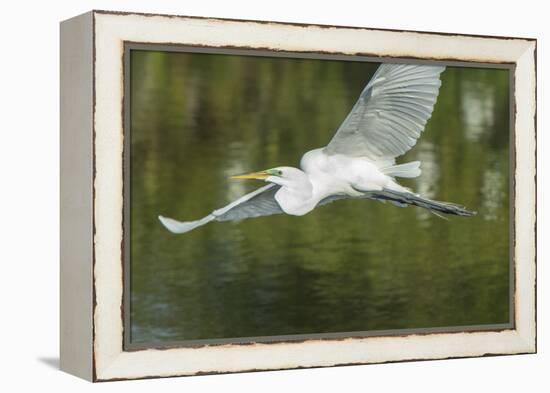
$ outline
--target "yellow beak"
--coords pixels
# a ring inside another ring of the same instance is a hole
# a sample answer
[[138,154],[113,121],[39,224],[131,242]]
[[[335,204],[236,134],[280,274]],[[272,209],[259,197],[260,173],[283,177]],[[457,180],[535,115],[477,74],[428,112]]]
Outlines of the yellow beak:
[[254,179],[263,180],[271,176],[267,171],[262,171],[258,172],[255,172],[247,174],[232,176],[229,178],[234,179]]

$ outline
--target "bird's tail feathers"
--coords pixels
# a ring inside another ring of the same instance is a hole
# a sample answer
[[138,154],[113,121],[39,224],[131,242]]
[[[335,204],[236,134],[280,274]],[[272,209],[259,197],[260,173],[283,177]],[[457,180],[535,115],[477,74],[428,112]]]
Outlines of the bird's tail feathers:
[[413,178],[417,177],[422,173],[420,168],[421,162],[419,161],[415,161],[406,163],[403,164],[391,165],[381,168],[381,170],[384,174],[392,177]]

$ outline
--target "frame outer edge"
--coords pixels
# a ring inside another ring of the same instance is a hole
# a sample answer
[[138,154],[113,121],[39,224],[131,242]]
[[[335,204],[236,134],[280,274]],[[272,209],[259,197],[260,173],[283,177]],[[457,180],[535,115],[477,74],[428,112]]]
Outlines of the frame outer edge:
[[[515,146],[520,150],[517,154],[516,171],[516,213],[515,222],[517,226],[516,239],[516,310],[518,303],[522,305],[516,315],[516,328],[526,347],[526,353],[537,353],[537,287],[537,253],[536,244],[537,218],[536,214],[537,200],[537,164],[536,160],[537,148],[537,99],[536,95],[537,71],[537,61],[536,56],[537,42],[533,41],[527,45],[525,51],[517,61],[517,65],[521,67],[523,74],[517,75],[516,108],[518,102],[525,102],[525,110],[517,112],[515,128],[516,132]],[[532,210],[527,208],[533,206]],[[521,167],[522,171],[517,170]]]
[[93,278],[92,274],[93,252],[93,192],[92,188],[93,174],[92,140],[93,120],[92,106],[93,100],[93,13],[89,12],[60,23],[60,289],[60,369],[66,372],[89,381],[93,381],[93,341],[92,308]]
[[[229,354],[230,347],[218,351],[213,348],[193,350],[186,354],[182,350],[148,350],[133,352],[125,352],[122,348],[122,342],[117,341],[122,332],[120,315],[117,314],[120,307],[118,281],[108,270],[114,269],[116,265],[104,263],[114,257],[115,246],[104,233],[104,237],[96,237],[95,251],[106,252],[100,256],[95,265],[96,280],[95,285],[98,289],[98,308],[94,308],[95,336],[95,357],[99,362],[97,380],[111,380],[169,376],[196,375],[207,373],[219,373],[252,371],[244,361],[233,367],[218,367],[225,365],[223,357],[233,357],[233,353]],[[486,333],[454,334],[458,345],[463,344],[452,355],[437,353],[424,353],[420,351],[418,356],[400,356],[398,361],[438,359],[453,357],[464,357],[530,353],[536,351],[536,319],[535,310],[528,310],[520,316],[516,314],[517,330],[490,334]],[[537,251],[533,249],[533,240],[528,238],[534,233],[534,217],[529,214],[529,218],[523,222],[523,239],[522,246],[524,251],[521,274],[517,276],[518,282],[526,280],[521,299],[522,308],[533,307],[536,300],[536,294],[531,285],[536,279],[536,270],[534,260]],[[292,344],[273,348],[280,350],[288,357],[288,350],[296,350],[296,357],[305,359],[297,366],[289,363],[273,368],[265,355],[274,351],[264,353],[265,345],[251,345],[248,352],[257,352],[260,365],[253,370],[263,370],[311,367],[318,367],[353,364],[382,363],[395,360],[377,356],[359,359],[358,363],[334,362],[323,364],[306,359],[302,350]],[[171,19],[139,14],[119,15],[114,13],[96,12],[102,27],[98,29],[99,35],[107,37],[107,48],[113,58],[119,60],[119,56],[115,54],[115,46],[121,46],[125,39],[133,40],[116,29],[121,19],[146,19],[159,23],[160,19],[167,22]],[[98,157],[112,158],[119,155],[117,136],[105,131],[116,129],[113,118],[97,115],[101,112],[97,110],[95,122],[99,125],[98,131],[101,138],[94,142],[98,152]],[[510,47],[512,54],[498,53],[497,62],[513,62],[518,64],[521,57],[527,53],[532,63],[532,40],[515,40],[502,37],[492,39],[496,42],[508,41],[506,48]],[[109,219],[108,211],[113,208],[111,200],[105,198],[113,195],[112,190],[104,186],[118,177],[118,173],[109,173],[105,179],[106,172],[102,172],[95,180],[96,184],[104,188],[93,196],[97,202],[100,192],[109,210],[104,205],[94,212],[96,218]],[[528,163],[523,169],[536,171],[536,166],[528,156],[536,149],[532,145],[536,129],[530,122],[523,136],[526,144],[521,146]],[[532,101],[532,84],[522,91],[530,97],[520,105],[530,105],[529,109],[522,112],[524,121],[532,122],[531,113],[536,116],[536,101]],[[379,340],[367,340],[372,348],[364,347],[370,352],[376,354],[387,347]],[[522,199],[528,203],[522,208],[529,208],[532,201],[531,193],[534,184],[527,180],[528,188]],[[463,352],[473,344],[480,344],[480,351]],[[148,37],[147,42],[171,43],[155,37]],[[200,356],[203,351],[215,356],[208,361]],[[199,25],[194,26],[199,29],[214,22],[206,19]],[[425,341],[427,337],[407,337],[406,341],[412,340]],[[192,25],[196,18],[180,18]],[[116,235],[121,228],[109,226]],[[99,107],[108,107],[107,103],[99,101]],[[308,341],[308,345],[327,344]],[[98,67],[93,72],[97,75],[102,75]],[[469,40],[471,45],[482,38]],[[108,141],[117,143],[115,147],[109,146]],[[460,40],[465,40],[469,36],[457,36]],[[102,43],[101,39],[94,37],[95,43]],[[475,57],[466,61],[482,61]],[[426,36],[436,36],[438,33],[427,33]],[[116,101],[116,97],[109,96],[108,100]],[[352,340],[360,344],[366,340]],[[98,161],[100,167],[107,164]],[[277,26],[290,26],[282,23]],[[109,242],[107,247],[101,243]],[[270,45],[264,48],[274,49]],[[143,363],[147,356],[147,364]],[[115,223],[111,218],[108,222]],[[316,347],[319,351],[324,348]],[[483,54],[485,61],[487,55]]]

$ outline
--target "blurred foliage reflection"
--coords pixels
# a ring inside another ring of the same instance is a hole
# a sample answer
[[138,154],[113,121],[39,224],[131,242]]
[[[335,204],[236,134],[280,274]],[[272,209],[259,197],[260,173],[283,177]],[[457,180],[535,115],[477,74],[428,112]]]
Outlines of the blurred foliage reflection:
[[159,214],[186,220],[198,218],[263,184],[228,180],[229,175],[281,165],[297,165],[303,152],[326,145],[377,67],[377,63],[308,60],[143,51],[131,51],[131,342],[154,343],[183,340],[506,323],[509,317],[509,86],[507,70],[449,67],[442,75],[442,86],[433,116],[417,146],[398,161],[422,160],[423,176],[403,183],[430,198],[459,203],[479,212],[476,217],[444,220],[418,208],[403,209],[373,201],[343,201],[322,207],[303,217],[274,216],[233,223],[213,223],[179,237],[168,232],[156,220]]

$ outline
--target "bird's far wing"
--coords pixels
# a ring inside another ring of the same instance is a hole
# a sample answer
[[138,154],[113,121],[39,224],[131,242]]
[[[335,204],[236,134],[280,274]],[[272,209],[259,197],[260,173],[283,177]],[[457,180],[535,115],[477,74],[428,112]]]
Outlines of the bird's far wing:
[[358,100],[325,149],[326,154],[341,154],[357,157],[366,157],[376,161],[390,159],[400,156],[412,148],[423,130],[427,121],[431,116],[441,85],[440,75],[446,67],[440,66],[398,64],[381,64],[361,94]]
[[212,221],[231,221],[283,213],[274,196],[281,186],[271,183],[248,194],[247,194],[226,206],[216,210],[201,219],[194,221],[181,222],[167,217],[159,216],[161,223],[170,231],[174,233],[184,233],[206,224]]

